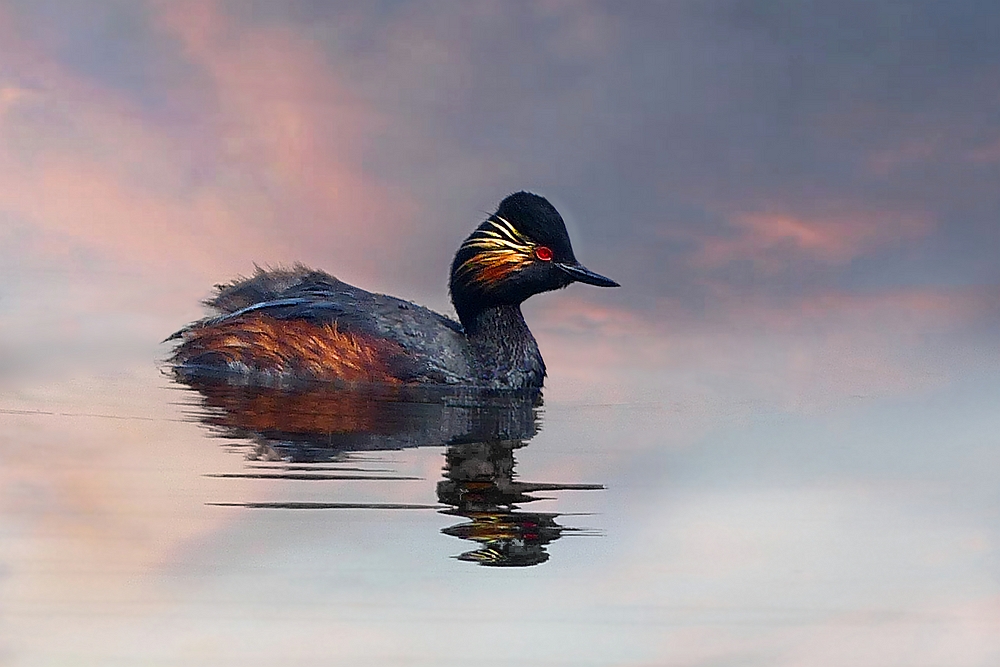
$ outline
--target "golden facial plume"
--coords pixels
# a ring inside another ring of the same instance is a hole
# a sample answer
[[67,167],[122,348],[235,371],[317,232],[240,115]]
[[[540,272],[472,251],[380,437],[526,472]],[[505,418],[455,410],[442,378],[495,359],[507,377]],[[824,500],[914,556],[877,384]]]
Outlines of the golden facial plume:
[[487,287],[501,281],[512,273],[524,267],[533,261],[536,245],[520,232],[507,220],[499,216],[493,216],[466,240],[461,247],[472,249],[474,253],[459,266],[457,275],[480,287]]

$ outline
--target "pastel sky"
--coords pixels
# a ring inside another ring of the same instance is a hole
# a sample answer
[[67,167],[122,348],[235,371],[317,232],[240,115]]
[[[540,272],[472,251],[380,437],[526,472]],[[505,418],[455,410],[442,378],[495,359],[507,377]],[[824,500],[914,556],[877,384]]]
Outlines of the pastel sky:
[[618,352],[643,348],[641,366],[667,344],[676,350],[718,334],[788,335],[860,349],[926,341],[928,336],[959,331],[990,338],[998,320],[1000,224],[1000,46],[994,36],[998,12],[991,2],[711,2],[630,3],[598,2],[475,3],[173,2],[8,0],[0,5],[0,292],[8,372],[45,357],[80,358],[112,343],[120,349],[164,335],[195,316],[210,286],[259,265],[302,262],[327,269],[345,280],[447,310],[445,274],[457,242],[508,192],[526,188],[550,197],[564,213],[583,262],[623,283],[623,290],[573,289],[531,301],[527,311],[541,338],[571,331],[630,339]]

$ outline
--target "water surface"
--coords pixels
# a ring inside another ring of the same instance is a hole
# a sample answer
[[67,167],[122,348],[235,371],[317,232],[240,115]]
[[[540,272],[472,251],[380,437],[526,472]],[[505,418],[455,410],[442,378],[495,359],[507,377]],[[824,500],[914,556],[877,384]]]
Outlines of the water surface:
[[760,401],[708,399],[696,388],[621,402],[583,400],[581,388],[554,382],[541,404],[468,396],[373,394],[323,389],[291,395],[249,388],[186,387],[150,366],[22,385],[4,398],[2,547],[2,660],[8,665],[339,664],[406,665],[510,664],[649,665],[989,665],[1000,657],[996,629],[1000,600],[996,569],[1000,502],[996,484],[999,383],[986,371],[922,391],[842,398],[808,410],[788,410]]

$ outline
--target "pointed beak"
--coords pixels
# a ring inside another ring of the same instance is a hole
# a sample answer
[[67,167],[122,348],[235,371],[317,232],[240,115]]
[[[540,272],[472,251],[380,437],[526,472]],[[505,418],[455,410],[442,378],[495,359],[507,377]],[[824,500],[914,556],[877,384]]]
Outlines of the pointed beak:
[[574,280],[592,285],[603,287],[620,287],[618,283],[606,277],[591,271],[578,263],[557,263],[554,265],[571,276]]

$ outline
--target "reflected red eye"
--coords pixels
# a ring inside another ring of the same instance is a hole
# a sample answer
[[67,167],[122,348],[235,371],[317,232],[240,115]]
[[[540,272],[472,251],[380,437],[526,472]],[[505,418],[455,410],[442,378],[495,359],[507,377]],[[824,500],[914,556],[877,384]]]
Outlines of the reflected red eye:
[[553,252],[548,247],[540,246],[535,249],[535,255],[539,260],[546,261],[551,261],[553,257]]

